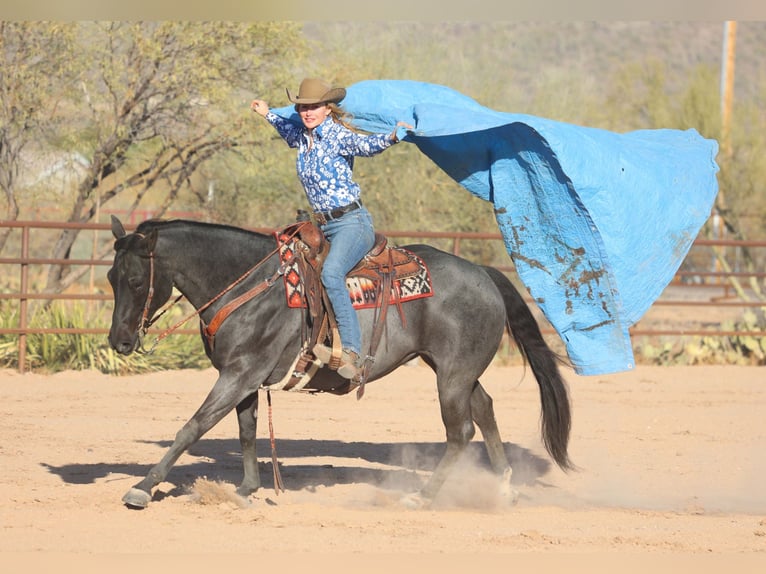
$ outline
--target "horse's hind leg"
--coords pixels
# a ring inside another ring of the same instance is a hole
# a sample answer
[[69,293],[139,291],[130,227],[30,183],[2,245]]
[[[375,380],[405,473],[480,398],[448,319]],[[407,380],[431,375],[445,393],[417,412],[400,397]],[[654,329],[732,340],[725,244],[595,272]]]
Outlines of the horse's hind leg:
[[496,474],[502,475],[511,468],[507,458],[494,414],[493,400],[477,380],[471,395],[471,409],[473,419],[479,427],[485,442],[491,466]]
[[261,485],[256,448],[256,433],[258,401],[258,392],[255,392],[237,405],[237,414],[239,429],[239,436],[243,460],[243,470],[244,474],[242,482],[237,489],[237,493],[242,496],[247,496],[259,489]]
[[493,400],[477,380],[471,395],[471,407],[473,419],[478,426],[484,439],[491,466],[496,474],[502,477],[501,494],[514,504],[518,498],[518,492],[510,485],[512,470],[507,458],[494,413]]
[[446,429],[447,445],[445,452],[428,481],[418,494],[405,500],[405,503],[411,506],[422,506],[433,500],[445,482],[450,472],[464,450],[475,434],[475,429],[471,415],[470,394],[472,389],[458,383],[450,383],[439,376],[437,382],[442,419]]
[[463,388],[440,390],[439,394],[443,421],[447,432],[447,448],[429,480],[417,495],[406,497],[403,501],[410,506],[417,507],[422,506],[433,500],[441,489],[453,467],[475,434],[474,422],[479,426],[486,445],[492,468],[502,478],[501,494],[514,504],[519,494],[510,486],[511,470],[495,419],[492,399],[486,392],[478,381],[474,381],[469,396]]

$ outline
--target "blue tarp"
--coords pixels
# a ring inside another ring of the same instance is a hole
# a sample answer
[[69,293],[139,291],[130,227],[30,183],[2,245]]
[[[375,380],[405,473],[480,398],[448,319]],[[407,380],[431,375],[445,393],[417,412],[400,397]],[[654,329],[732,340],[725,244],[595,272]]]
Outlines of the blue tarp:
[[[471,193],[492,203],[505,246],[524,285],[564,342],[572,364],[578,374],[591,375],[630,370],[635,366],[628,328],[639,320],[670,282],[709,215],[717,192],[717,141],[703,138],[696,130],[640,130],[622,134],[525,115],[495,111],[448,87],[406,80],[370,80],[351,85],[342,104],[359,128],[371,132],[390,132],[399,120],[414,126],[412,132],[400,132],[402,141],[411,143]],[[280,115],[301,123],[292,106],[272,110]],[[419,193],[416,182],[411,192]]]

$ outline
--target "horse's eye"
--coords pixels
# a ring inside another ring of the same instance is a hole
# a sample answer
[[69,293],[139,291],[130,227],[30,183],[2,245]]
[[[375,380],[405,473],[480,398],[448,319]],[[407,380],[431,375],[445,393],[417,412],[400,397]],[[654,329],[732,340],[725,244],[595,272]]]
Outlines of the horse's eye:
[[143,283],[143,278],[141,277],[132,277],[128,279],[128,284],[130,288],[131,289],[136,291],[140,289],[142,287]]

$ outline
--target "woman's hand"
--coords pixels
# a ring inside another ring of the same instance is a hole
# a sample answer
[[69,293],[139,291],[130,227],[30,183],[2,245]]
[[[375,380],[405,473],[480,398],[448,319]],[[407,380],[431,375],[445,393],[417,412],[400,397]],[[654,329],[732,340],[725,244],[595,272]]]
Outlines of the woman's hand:
[[254,99],[251,103],[251,109],[257,113],[265,117],[269,111],[269,106],[264,100]]
[[399,142],[398,131],[401,126],[409,130],[415,129],[412,126],[402,121],[396,123],[396,127],[390,136],[391,141],[395,143]]

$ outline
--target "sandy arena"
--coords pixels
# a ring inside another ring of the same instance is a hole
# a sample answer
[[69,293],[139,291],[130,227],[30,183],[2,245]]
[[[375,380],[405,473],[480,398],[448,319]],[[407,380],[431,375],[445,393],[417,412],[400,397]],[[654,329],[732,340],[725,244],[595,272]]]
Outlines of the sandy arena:
[[245,554],[290,557],[350,555],[442,556],[561,555],[745,556],[766,559],[766,383],[763,367],[644,367],[617,375],[582,377],[565,370],[574,409],[570,453],[580,471],[566,474],[553,465],[542,447],[538,427],[539,397],[532,374],[521,367],[491,367],[482,380],[495,401],[497,419],[514,468],[514,482],[521,495],[516,506],[506,506],[486,462],[480,432],[462,464],[430,509],[410,510],[399,504],[399,497],[420,487],[433,467],[445,443],[432,372],[423,366],[405,366],[389,377],[368,385],[364,398],[284,393],[272,394],[277,453],[287,492],[274,493],[265,396],[261,401],[259,456],[265,487],[245,501],[232,492],[242,475],[235,419],[230,414],[177,463],[147,509],[139,511],[124,508],[120,497],[161,458],[182,424],[194,413],[216,378],[216,371],[177,371],[117,378],[94,372],[68,372],[49,376],[0,371],[0,518],[2,555],[32,566],[39,557],[118,555],[204,556]]

